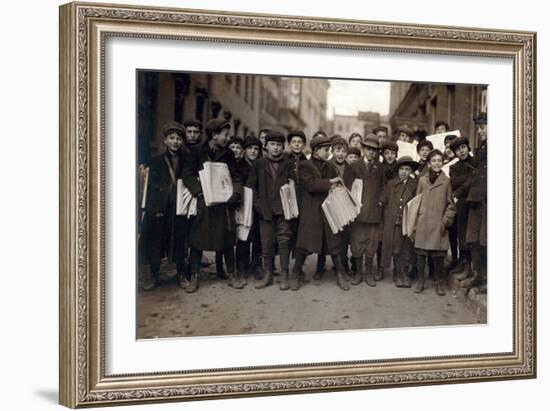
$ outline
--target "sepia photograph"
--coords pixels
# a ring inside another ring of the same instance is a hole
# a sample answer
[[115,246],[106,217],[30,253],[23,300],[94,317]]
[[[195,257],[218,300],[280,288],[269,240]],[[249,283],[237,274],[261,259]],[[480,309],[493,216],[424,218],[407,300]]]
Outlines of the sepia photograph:
[[136,207],[137,290],[136,337],[140,339],[332,331],[404,327],[464,326],[487,323],[487,85],[407,82],[240,74],[137,70]]

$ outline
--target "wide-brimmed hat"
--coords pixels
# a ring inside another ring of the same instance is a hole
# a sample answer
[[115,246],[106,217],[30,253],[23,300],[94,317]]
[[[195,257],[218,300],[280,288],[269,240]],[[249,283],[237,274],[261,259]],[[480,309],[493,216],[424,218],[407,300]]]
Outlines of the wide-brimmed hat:
[[398,168],[404,165],[410,166],[413,171],[417,170],[419,163],[413,160],[412,157],[408,156],[405,155],[398,159],[396,163],[396,169],[400,169]]

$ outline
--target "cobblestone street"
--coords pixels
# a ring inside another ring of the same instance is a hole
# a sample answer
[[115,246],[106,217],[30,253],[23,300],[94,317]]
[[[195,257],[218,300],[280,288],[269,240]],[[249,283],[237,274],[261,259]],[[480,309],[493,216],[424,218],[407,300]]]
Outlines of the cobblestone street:
[[[234,290],[224,281],[216,278],[214,264],[205,268],[201,274],[199,290],[190,295],[176,285],[174,269],[165,265],[165,274],[161,278],[161,285],[149,293],[139,290],[137,312],[138,324],[137,339],[192,336],[224,335],[332,330],[478,324],[485,322],[486,314],[468,304],[462,294],[448,290],[446,296],[440,297],[435,294],[431,281],[427,281],[425,291],[421,294],[414,294],[413,289],[395,288],[389,270],[383,281],[377,283],[377,287],[369,287],[364,283],[351,287],[350,291],[344,292],[337,287],[331,264],[327,258],[327,271],[322,280],[306,283],[297,291],[280,291],[277,283],[267,288],[258,290],[254,288],[254,279],[249,279],[248,285],[243,290]],[[313,273],[316,256],[309,256],[304,269]],[[207,253],[209,260],[213,260],[211,253]]]

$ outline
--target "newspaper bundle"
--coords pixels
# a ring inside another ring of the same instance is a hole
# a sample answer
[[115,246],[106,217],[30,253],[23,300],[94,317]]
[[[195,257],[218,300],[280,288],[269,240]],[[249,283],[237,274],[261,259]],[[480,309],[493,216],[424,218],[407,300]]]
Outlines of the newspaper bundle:
[[422,194],[419,194],[409,201],[405,206],[403,211],[402,226],[402,234],[410,238],[414,231],[416,223],[416,220],[421,202]]
[[343,185],[337,185],[331,189],[328,196],[322,204],[323,211],[333,234],[336,234],[355,219],[360,212],[357,203],[350,192]]
[[351,191],[351,195],[355,201],[357,206],[357,211],[358,209],[359,213],[362,205],[363,179],[355,179],[352,184]]
[[178,179],[177,182],[176,207],[176,215],[181,216],[192,216],[196,215],[197,209],[197,201],[196,197],[193,197],[190,191],[184,185],[181,179]]
[[445,151],[445,144],[444,140],[447,135],[454,135],[457,137],[461,137],[461,135],[460,130],[453,130],[455,131],[450,131],[448,132],[430,135],[426,137],[426,140],[430,141],[433,145],[434,149],[438,149],[442,152],[444,153]]
[[253,190],[247,187],[243,187],[243,200],[241,206],[235,210],[235,220],[237,227],[237,238],[242,241],[246,241],[248,237],[251,227],[253,223]]
[[399,158],[403,157],[404,156],[410,156],[414,161],[418,161],[420,158],[417,152],[416,148],[417,144],[416,142],[412,143],[404,142],[406,141],[399,141],[401,140],[397,141]]
[[280,196],[285,218],[287,220],[299,217],[299,212],[296,193],[295,184],[293,180],[290,180],[287,184],[283,185],[280,189]]
[[229,200],[233,193],[233,186],[230,173],[227,164],[218,162],[205,162],[203,165],[203,169],[199,171],[199,177],[205,201],[205,205],[208,206],[225,203]]

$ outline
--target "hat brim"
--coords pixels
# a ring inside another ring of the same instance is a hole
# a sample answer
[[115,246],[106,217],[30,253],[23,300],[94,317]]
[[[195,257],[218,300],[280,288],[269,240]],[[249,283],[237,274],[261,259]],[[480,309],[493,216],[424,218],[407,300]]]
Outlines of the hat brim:
[[364,143],[363,142],[361,143],[363,147],[366,147],[371,148],[377,150],[381,149],[380,148],[380,146],[376,145],[372,144],[374,143],[368,143],[370,142]]
[[411,167],[412,170],[415,171],[417,170],[419,166],[418,162],[414,161],[405,161],[397,164],[397,169],[398,169],[402,166],[407,166]]

